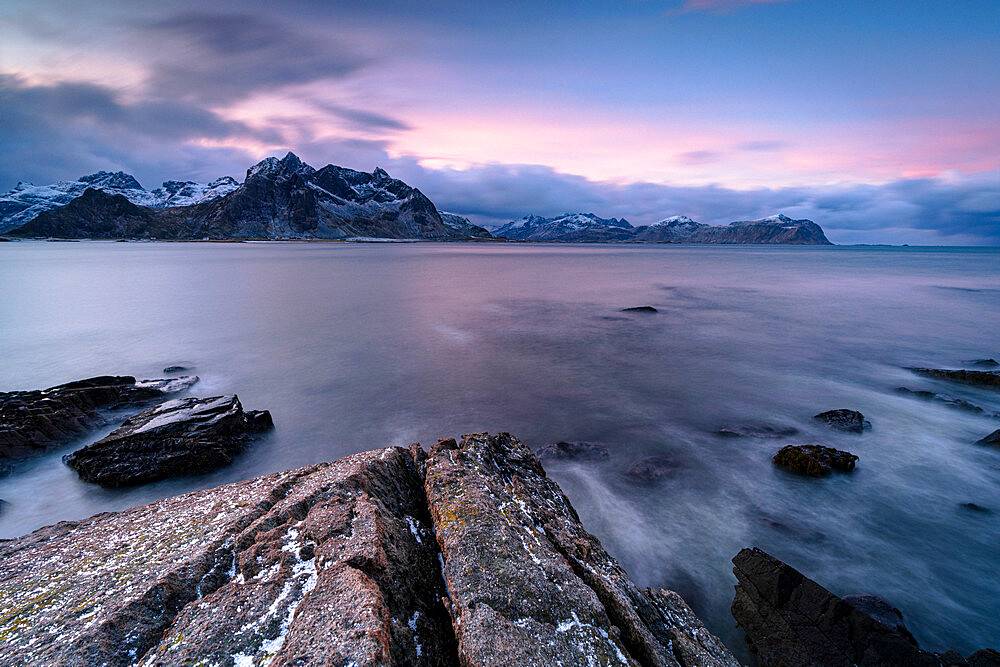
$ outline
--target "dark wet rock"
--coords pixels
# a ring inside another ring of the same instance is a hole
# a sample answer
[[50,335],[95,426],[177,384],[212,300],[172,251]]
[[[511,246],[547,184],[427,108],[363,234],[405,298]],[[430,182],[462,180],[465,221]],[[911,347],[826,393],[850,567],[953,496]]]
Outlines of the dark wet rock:
[[417,445],[360,453],[340,460],[170,498],[133,509],[55,525],[0,544],[0,598],[6,607],[0,618],[0,665],[42,664],[163,665],[200,664],[486,666],[532,664],[594,664],[708,666],[737,664],[726,648],[709,633],[675,592],[637,588],[621,567],[581,525],[575,511],[529,449],[509,436],[479,434],[440,443],[427,454]]
[[716,431],[717,434],[726,437],[774,438],[790,437],[798,434],[799,430],[795,427],[777,424],[773,424],[764,422],[751,422],[745,424],[725,426]]
[[985,445],[1000,446],[1000,428],[985,437],[977,441],[976,444]]
[[172,365],[164,368],[162,372],[166,374],[173,374],[185,372],[192,370],[190,367],[182,365]]
[[874,608],[888,625],[865,612],[864,607],[873,608],[871,603],[850,602],[834,595],[796,570],[759,549],[742,549],[733,560],[737,582],[731,614],[746,634],[746,641],[761,667],[784,665],[822,665],[830,667],[901,665],[936,667],[940,664],[937,656],[918,647],[906,631],[904,635],[897,628],[903,623],[889,604],[888,612],[879,605]]
[[645,484],[657,483],[659,480],[676,472],[680,467],[675,458],[659,455],[644,458],[633,462],[626,471],[626,475],[635,481]]
[[1000,363],[990,357],[989,359],[966,360],[962,362],[964,365],[971,366],[978,368],[996,368],[1000,367]]
[[958,398],[925,390],[912,390],[905,387],[897,387],[895,391],[900,394],[924,400],[939,402],[950,407],[972,413],[979,414],[984,412],[983,408],[963,399]]
[[609,456],[609,452],[606,446],[600,444],[588,442],[566,442],[562,441],[540,447],[537,452],[537,456],[543,460],[549,459],[566,460],[584,460],[588,461],[607,460]]
[[657,313],[658,311],[655,307],[649,306],[638,306],[636,307],[632,307],[624,308],[620,311],[623,312],[652,313]]
[[817,414],[813,418],[824,423],[831,428],[837,430],[846,432],[861,433],[865,430],[871,428],[871,423],[864,418],[863,414],[855,410],[843,409],[836,409]]
[[992,389],[1000,391],[1000,371],[951,370],[947,369],[910,368],[911,371],[917,374],[937,379]]
[[640,664],[645,665],[736,665],[734,658],[698,621],[677,594],[639,590],[621,567],[581,525],[576,512],[555,483],[549,479],[531,450],[509,435],[472,434],[459,441],[445,439],[432,448],[426,462],[425,488],[441,552],[460,659],[464,665]]
[[166,380],[138,380],[130,376],[100,376],[52,387],[44,390],[0,392],[0,465],[6,459],[22,458],[59,446],[93,429],[108,423],[103,411],[118,410],[143,406],[187,389],[197,381],[198,377],[184,377]]
[[257,433],[274,427],[268,411],[244,411],[238,397],[234,395],[208,398],[189,397],[168,401],[128,419],[121,427],[106,437],[67,456],[65,460],[84,480],[108,487],[117,487],[140,484],[169,477],[206,472],[228,464]]
[[942,667],[967,667],[969,662],[959,653],[953,650],[949,650],[938,655]]
[[960,503],[960,507],[974,512],[983,513],[990,513],[993,511],[988,508],[977,504],[972,502]]
[[854,594],[841,597],[854,607],[902,636],[912,643],[917,644],[916,640],[904,624],[902,613],[890,603],[880,596],[868,594]]
[[787,468],[792,472],[801,475],[816,477],[826,476],[833,470],[848,472],[854,470],[858,457],[848,452],[820,445],[788,445],[778,451],[772,460],[774,464]]
[[1000,667],[1000,652],[993,649],[982,649],[968,656],[967,661],[970,667]]

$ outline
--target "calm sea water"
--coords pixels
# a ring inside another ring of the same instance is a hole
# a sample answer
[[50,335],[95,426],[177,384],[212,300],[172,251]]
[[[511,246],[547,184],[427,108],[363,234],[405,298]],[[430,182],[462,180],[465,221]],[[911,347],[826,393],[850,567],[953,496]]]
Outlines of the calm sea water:
[[[0,485],[0,537],[18,536],[46,524],[132,506],[177,493],[339,457],[351,452],[478,431],[510,431],[534,447],[560,440],[600,441],[613,452],[609,462],[547,465],[593,531],[641,584],[681,591],[714,631],[745,656],[728,610],[732,595],[731,557],[743,546],[759,545],[839,594],[874,592],[902,609],[908,626],[926,648],[968,651],[1000,643],[1000,451],[971,444],[1000,426],[1000,421],[897,395],[893,388],[936,389],[1000,412],[1000,394],[945,385],[911,375],[905,366],[954,367],[969,358],[1000,357],[1000,250],[986,249],[503,245],[485,244],[217,244],[22,242],[0,244],[0,390],[39,388],[103,373],[158,377],[166,364],[189,363],[202,378],[196,396],[237,392],[247,408],[271,410],[277,428],[225,471],[114,492],[83,483],[60,460],[74,445],[18,466]],[[769,459],[784,442],[819,442],[854,452],[861,457],[855,473],[818,480],[793,477],[774,468]],[[761,419],[799,427],[803,434],[783,441],[719,438],[715,428]],[[862,436],[826,432],[809,420],[818,411],[844,407],[862,410],[875,427]],[[634,459],[668,454],[681,464],[677,473],[654,486],[637,486],[623,474]],[[658,314],[624,314],[619,308],[653,304]],[[968,501],[993,510],[985,514],[960,507]]]

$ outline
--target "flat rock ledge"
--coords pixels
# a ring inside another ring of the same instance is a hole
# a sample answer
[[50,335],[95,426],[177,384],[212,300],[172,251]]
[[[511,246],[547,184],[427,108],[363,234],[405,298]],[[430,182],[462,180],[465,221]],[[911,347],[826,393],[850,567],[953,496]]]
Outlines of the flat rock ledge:
[[746,641],[761,667],[792,667],[812,665],[831,667],[874,667],[878,666],[937,667],[944,665],[980,667],[1000,665],[1000,654],[990,648],[978,651],[965,658],[953,651],[937,654],[921,649],[903,624],[901,613],[879,597],[866,595],[838,597],[785,563],[757,548],[742,549],[733,560],[737,581],[732,611],[737,624],[746,634]]
[[46,527],[18,539],[0,542],[0,664],[140,665],[605,665],[736,666],[734,656],[707,630],[675,592],[639,588],[583,527],[574,509],[528,447],[508,435],[471,434],[458,441],[444,439],[430,449],[393,447],[171,498],[140,507]]
[[244,411],[237,395],[206,398],[188,397],[167,401],[126,420],[123,425],[107,436],[63,458],[84,480],[108,487],[130,486],[179,475],[203,473],[230,464],[235,456],[259,433],[274,428],[269,411]]
[[44,390],[0,392],[0,465],[6,459],[24,458],[63,445],[66,441],[108,422],[102,412],[143,406],[187,389],[198,381],[197,376],[157,380],[139,380],[131,376],[100,376],[52,387]]
[[1000,371],[985,371],[954,369],[909,368],[913,373],[927,377],[997,390],[1000,390]]

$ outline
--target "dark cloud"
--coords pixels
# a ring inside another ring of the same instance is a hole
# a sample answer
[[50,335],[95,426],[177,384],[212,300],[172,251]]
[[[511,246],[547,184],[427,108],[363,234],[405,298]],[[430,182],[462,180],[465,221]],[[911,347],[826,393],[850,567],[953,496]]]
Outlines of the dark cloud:
[[683,187],[651,183],[615,184],[595,182],[579,176],[563,174],[546,167],[517,165],[488,165],[466,170],[430,170],[409,159],[390,163],[391,173],[421,188],[440,208],[469,216],[481,224],[498,224],[530,213],[549,216],[574,211],[591,211],[603,217],[625,217],[635,225],[648,224],[679,213],[710,224],[724,224],[734,220],[759,218],[779,212],[793,217],[812,219],[824,227],[832,241],[844,243],[984,244],[1000,246],[1000,172],[938,179],[905,179],[882,185],[865,184],[736,190],[715,185]]
[[379,113],[328,103],[317,103],[319,108],[349,123],[353,128],[363,130],[408,130],[412,127],[401,120]]
[[144,38],[161,45],[162,59],[152,53],[148,83],[150,94],[160,97],[177,97],[211,103],[226,102],[243,98],[258,91],[328,79],[341,79],[357,71],[371,61],[346,43],[345,38],[327,29],[321,34],[311,33],[305,28],[250,14],[186,12],[143,24]]

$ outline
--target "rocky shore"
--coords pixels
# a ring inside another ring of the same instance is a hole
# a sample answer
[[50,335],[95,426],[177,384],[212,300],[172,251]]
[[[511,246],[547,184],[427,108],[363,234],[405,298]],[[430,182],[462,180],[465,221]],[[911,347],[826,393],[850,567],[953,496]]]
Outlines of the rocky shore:
[[639,588],[583,527],[573,507],[528,448],[509,435],[473,434],[424,449],[393,447],[171,498],[133,509],[55,525],[0,544],[0,665],[46,664],[395,665],[737,665],[735,658],[703,625],[675,592]]

